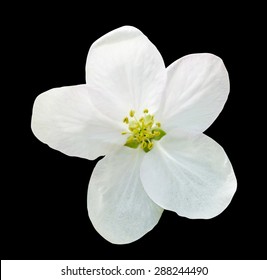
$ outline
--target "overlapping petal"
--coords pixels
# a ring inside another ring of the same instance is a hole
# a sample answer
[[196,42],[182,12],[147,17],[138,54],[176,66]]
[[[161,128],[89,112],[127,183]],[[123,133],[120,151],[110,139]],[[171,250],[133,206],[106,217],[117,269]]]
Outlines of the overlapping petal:
[[88,195],[88,210],[89,216],[96,230],[106,239],[112,243],[119,244],[130,243],[140,238],[154,227],[158,222],[162,213],[163,209],[154,203],[148,196],[144,190],[140,178],[140,164],[144,154],[141,150],[136,150],[124,147],[122,147],[118,150],[114,151],[98,162],[94,170],[89,184]]
[[210,126],[220,113],[227,99],[229,92],[229,79],[227,71],[222,60],[217,56],[207,53],[187,55],[176,61],[167,68],[168,72],[168,80],[163,101],[164,106],[162,116],[166,130],[178,129],[185,131],[196,133],[200,133],[204,131]]
[[165,209],[175,211],[178,215],[190,218],[202,218],[207,219],[218,215],[228,206],[236,190],[237,183],[233,169],[229,160],[226,154],[220,145],[206,135],[202,134],[195,137],[182,137],[174,132],[162,139],[151,152],[147,153],[141,166],[141,180],[147,193],[153,201]]
[[96,88],[101,93],[96,101],[98,102],[97,107],[101,106],[106,112],[113,111],[119,121],[132,109],[137,111],[149,108],[150,112],[154,112],[160,105],[161,94],[165,86],[167,74],[162,57],[156,48],[141,31],[133,27],[128,26],[124,26],[108,33],[96,41],[91,47],[88,54],[86,66],[86,83],[91,86]]
[[121,136],[120,132],[124,129],[120,122],[116,122],[112,117],[105,114],[105,112],[99,112],[92,103],[92,99],[96,97],[98,93],[85,85],[74,86],[51,89],[39,95],[36,99],[33,107],[32,124],[32,130],[37,138],[51,147],[64,153],[71,156],[76,156],[89,159],[94,159],[109,152],[114,147],[123,145],[124,140]]

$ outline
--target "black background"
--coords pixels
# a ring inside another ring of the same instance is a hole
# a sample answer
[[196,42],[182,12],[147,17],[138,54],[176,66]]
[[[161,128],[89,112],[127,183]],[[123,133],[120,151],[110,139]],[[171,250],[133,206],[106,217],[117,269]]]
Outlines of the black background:
[[[50,6],[46,11],[42,5],[39,7],[17,8],[16,13],[9,13],[10,28],[5,30],[7,51],[2,57],[8,61],[6,70],[7,78],[4,82],[7,86],[4,94],[8,99],[3,109],[7,109],[4,114],[3,123],[7,125],[4,138],[3,153],[6,157],[4,173],[8,178],[2,181],[2,232],[1,259],[259,259],[266,258],[265,226],[266,220],[266,183],[259,178],[263,164],[259,161],[258,156],[264,156],[259,148],[262,135],[257,126],[257,116],[263,112],[254,109],[261,94],[257,89],[260,72],[257,81],[252,78],[256,71],[255,61],[261,60],[260,49],[261,28],[259,10],[241,7],[236,11],[223,7],[194,7],[170,6],[156,13],[153,9],[144,10],[140,5],[133,15],[128,14],[132,7],[82,7],[78,10],[72,8],[67,12]],[[87,187],[93,168],[97,162],[68,156],[52,149],[37,140],[32,133],[30,127],[32,105],[37,95],[51,88],[85,83],[85,62],[90,45],[102,35],[123,25],[132,25],[140,29],[157,47],[163,56],[166,66],[183,55],[199,52],[210,52],[222,57],[230,75],[231,91],[226,106],[218,118],[205,133],[222,145],[230,158],[238,180],[238,189],[229,207],[219,216],[210,220],[192,220],[180,217],[174,213],[165,210],[158,225],[150,232],[136,242],[126,245],[113,245],[106,241],[94,230],[87,213]]]

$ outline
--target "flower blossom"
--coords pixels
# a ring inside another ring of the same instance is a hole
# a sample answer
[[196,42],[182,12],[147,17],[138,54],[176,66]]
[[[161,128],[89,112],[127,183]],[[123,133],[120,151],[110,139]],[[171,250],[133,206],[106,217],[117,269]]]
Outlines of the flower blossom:
[[120,244],[130,243],[140,238],[152,229],[158,222],[164,209],[174,211],[180,216],[192,219],[210,219],[220,214],[229,204],[236,190],[237,183],[232,166],[223,148],[216,142],[203,133],[215,120],[223,108],[229,93],[229,77],[223,62],[219,57],[208,53],[191,54],[178,59],[166,68],[158,50],[140,30],[129,26],[124,26],[108,33],[92,44],[87,57],[86,66],[86,84],[51,89],[39,95],[34,102],[32,120],[32,131],[38,139],[64,154],[93,160],[101,156],[106,156],[98,161],[90,180],[88,190],[88,211],[90,220],[98,233],[111,243]]

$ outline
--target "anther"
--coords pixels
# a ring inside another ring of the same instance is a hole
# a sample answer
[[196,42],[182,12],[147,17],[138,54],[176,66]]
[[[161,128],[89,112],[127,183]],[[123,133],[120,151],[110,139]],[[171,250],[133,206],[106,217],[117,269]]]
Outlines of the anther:
[[147,144],[144,140],[142,143],[142,148],[145,149],[147,145]]
[[148,109],[144,109],[143,113],[148,113]]
[[161,123],[159,122],[156,123],[157,127],[161,127]]
[[153,147],[153,142],[149,142],[147,148],[148,146],[148,148],[150,151]]
[[124,123],[128,124],[129,122],[128,116],[127,118],[126,116],[123,120]]
[[134,117],[135,113],[135,111],[134,110],[130,110],[130,114],[129,112],[130,117]]

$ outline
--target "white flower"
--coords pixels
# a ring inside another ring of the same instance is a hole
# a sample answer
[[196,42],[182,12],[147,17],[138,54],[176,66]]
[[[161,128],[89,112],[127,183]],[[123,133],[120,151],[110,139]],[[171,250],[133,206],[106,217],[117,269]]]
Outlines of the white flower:
[[96,230],[108,241],[118,244],[130,243],[140,238],[154,227],[158,222],[164,209],[175,211],[178,215],[194,219],[207,219],[217,216],[228,206],[236,190],[237,183],[230,161],[221,146],[203,133],[215,120],[226,102],[229,91],[229,80],[227,71],[221,59],[214,55],[206,53],[189,55],[177,60],[166,69],[162,57],[156,48],[141,31],[133,27],[125,26],[112,31],[96,41],[89,50],[86,66],[86,84],[52,89],[43,93],[36,98],[33,109],[32,122],[32,130],[37,138],[51,147],[71,156],[76,156],[92,160],[103,155],[107,155],[97,163],[90,180],[88,192],[88,208],[89,216]]

